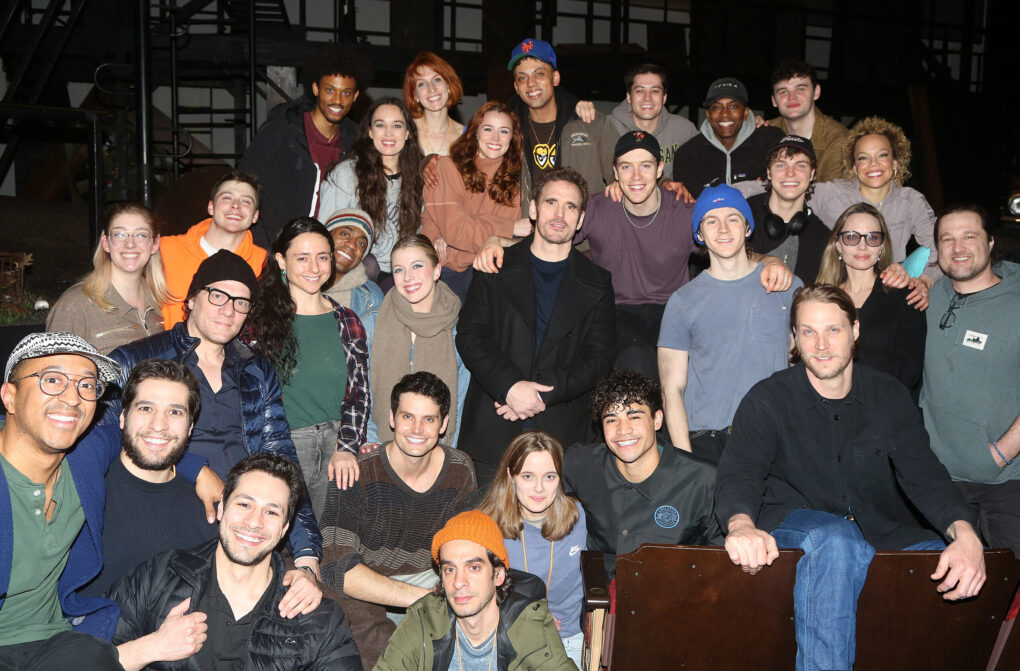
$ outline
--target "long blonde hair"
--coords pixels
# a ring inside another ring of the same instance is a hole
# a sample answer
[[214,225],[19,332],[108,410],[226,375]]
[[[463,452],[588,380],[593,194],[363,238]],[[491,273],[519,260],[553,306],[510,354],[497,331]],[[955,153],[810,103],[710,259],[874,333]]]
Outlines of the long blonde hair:
[[513,480],[521,471],[528,456],[536,452],[549,452],[560,480],[556,496],[543,522],[542,535],[546,540],[559,541],[570,532],[579,519],[576,500],[562,492],[563,448],[553,436],[543,431],[525,431],[511,442],[503,456],[494,481],[479,509],[489,515],[498,525],[504,538],[518,539],[523,528],[523,519]]
[[862,202],[849,206],[837,219],[824,250],[816,283],[839,286],[848,280],[848,275],[844,261],[841,259],[838,247],[839,238],[849,217],[855,214],[866,214],[872,216],[878,221],[883,237],[883,242],[880,255],[874,268],[876,275],[880,273],[890,265],[892,257],[892,248],[889,232],[882,213],[870,203]]
[[[105,312],[110,312],[115,308],[106,299],[106,293],[111,284],[113,263],[109,253],[104,250],[101,241],[97,241],[96,249],[93,256],[93,269],[83,280],[83,294]],[[158,251],[151,255],[140,276],[145,282],[147,291],[158,306],[170,301],[170,296]],[[114,220],[122,214],[134,214],[143,218],[149,226],[155,239],[159,236],[157,221],[153,212],[141,203],[135,202],[124,202],[113,205],[108,210],[103,234],[108,235]]]

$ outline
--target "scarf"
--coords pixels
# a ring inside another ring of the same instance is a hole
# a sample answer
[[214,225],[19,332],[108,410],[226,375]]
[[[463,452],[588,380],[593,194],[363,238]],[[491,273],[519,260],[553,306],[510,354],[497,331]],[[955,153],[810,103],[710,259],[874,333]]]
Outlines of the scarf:
[[336,280],[330,288],[323,293],[332,298],[341,305],[346,307],[350,307],[352,298],[352,289],[364,285],[368,278],[362,262],[358,265]]
[[[373,397],[372,416],[376,424],[381,442],[393,440],[393,432],[389,423],[389,400],[393,388],[406,373],[418,371],[429,371],[441,379],[450,389],[451,403],[445,443],[449,444],[456,432],[457,414],[456,409],[458,368],[453,333],[461,305],[460,300],[444,282],[438,281],[434,289],[435,294],[430,313],[413,312],[411,304],[393,288],[386,294],[378,314],[372,344],[370,363],[371,392]],[[412,360],[411,333],[415,336]]]

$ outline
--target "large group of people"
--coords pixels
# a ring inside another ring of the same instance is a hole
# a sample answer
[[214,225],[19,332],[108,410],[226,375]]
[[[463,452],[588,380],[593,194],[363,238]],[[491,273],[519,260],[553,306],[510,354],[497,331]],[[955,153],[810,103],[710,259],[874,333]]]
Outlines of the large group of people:
[[[181,235],[161,237],[153,212],[135,202],[111,208],[88,275],[55,302],[44,333],[27,336],[9,356],[0,393],[6,413],[0,432],[0,668],[35,669],[573,669],[581,666],[583,645],[581,550],[599,550],[612,577],[618,556],[649,542],[723,546],[738,569],[765,577],[780,548],[802,548],[794,595],[798,671],[853,668],[856,600],[875,549],[939,550],[932,576],[945,599],[974,598],[985,580],[983,548],[1020,548],[1020,267],[996,260],[990,220],[979,206],[955,204],[937,217],[922,194],[908,186],[911,143],[898,125],[872,116],[847,129],[813,105],[822,92],[813,68],[795,60],[776,66],[770,93],[777,119],[756,118],[744,83],[724,76],[708,87],[701,129],[667,110],[668,73],[655,63],[634,67],[624,79],[624,100],[607,117],[563,89],[553,46],[528,37],[510,53],[511,101],[486,101],[464,125],[453,119],[464,88],[451,65],[435,53],[420,53],[407,68],[402,97],[376,99],[357,125],[348,116],[371,72],[357,51],[328,44],[308,65],[309,96],[274,109],[239,163],[213,185],[206,218]],[[705,256],[708,267],[692,277],[689,260]]]

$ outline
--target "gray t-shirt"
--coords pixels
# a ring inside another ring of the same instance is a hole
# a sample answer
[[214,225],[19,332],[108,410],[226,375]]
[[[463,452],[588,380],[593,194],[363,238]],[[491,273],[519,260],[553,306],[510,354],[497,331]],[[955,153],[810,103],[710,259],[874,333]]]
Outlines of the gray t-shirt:
[[490,671],[496,665],[498,654],[496,648],[495,632],[477,648],[473,647],[465,635],[456,626],[457,644],[457,650],[454,654],[449,667],[449,671]]
[[740,401],[753,385],[777,371],[787,367],[790,330],[790,311],[794,290],[804,285],[796,276],[790,289],[784,292],[766,293],[760,282],[761,263],[752,272],[738,280],[718,280],[705,271],[674,293],[667,303],[657,346],[689,352],[688,383],[684,397],[690,430],[717,430],[729,427]]

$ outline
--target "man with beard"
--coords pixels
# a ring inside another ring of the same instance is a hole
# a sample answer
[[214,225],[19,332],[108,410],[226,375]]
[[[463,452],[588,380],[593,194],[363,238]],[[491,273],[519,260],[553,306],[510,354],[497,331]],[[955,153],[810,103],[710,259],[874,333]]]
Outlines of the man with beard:
[[439,588],[415,602],[391,638],[383,656],[375,667],[376,671],[395,671],[399,669],[494,669],[501,671],[526,668],[544,671],[576,671],[576,667],[566,655],[553,617],[548,610],[542,583],[531,574],[509,570],[508,555],[499,527],[484,513],[474,510],[456,515],[433,537],[430,554],[441,581]]
[[[798,671],[854,668],[856,603],[875,550],[943,550],[931,576],[946,601],[976,596],[985,581],[983,548],[974,528],[974,516],[929,447],[922,420],[905,387],[890,376],[852,361],[859,326],[853,301],[841,288],[812,284],[797,293],[790,312],[797,364],[756,384],[743,399],[734,418],[732,435],[718,467],[715,512],[727,536],[725,546],[732,562],[751,575],[778,559],[778,547],[802,549],[805,553],[798,563],[794,597]],[[931,529],[919,528],[907,500],[930,522]]]
[[277,605],[285,594],[283,558],[274,551],[287,532],[304,485],[296,462],[261,452],[241,460],[230,470],[219,509],[219,538],[191,550],[178,550],[162,553],[140,565],[113,586],[111,596],[121,607],[121,616],[114,639],[125,671],[137,671],[155,662],[187,660],[171,668],[195,669],[260,668],[335,670],[361,670],[358,654],[339,605],[327,600],[308,614],[285,613]]
[[564,445],[585,441],[590,432],[589,400],[596,382],[608,373],[616,354],[614,295],[610,274],[573,248],[572,242],[583,221],[588,192],[585,180],[571,168],[558,168],[540,173],[529,208],[535,225],[533,234],[507,250],[499,274],[475,273],[460,314],[456,345],[472,376],[464,406],[459,444],[473,457],[480,486],[492,481],[506,445],[526,427],[549,431]]
[[112,464],[106,475],[106,496],[103,533],[103,571],[81,592],[88,596],[101,596],[133,567],[159,553],[178,548],[191,548],[216,536],[216,528],[207,521],[202,503],[194,495],[193,486],[177,474],[176,466],[185,452],[194,422],[201,405],[198,383],[193,373],[184,365],[173,361],[150,359],[140,363],[132,370],[124,389],[120,419],[122,448],[119,459]]
[[1020,557],[1020,432],[1020,382],[1020,332],[1016,321],[1020,311],[1020,268],[1011,263],[992,264],[993,237],[988,233],[989,220],[983,209],[975,205],[951,206],[936,222],[935,236],[938,247],[938,262],[945,275],[934,285],[930,297],[921,406],[933,450],[944,464],[976,514],[982,536],[990,547],[1009,547]]

